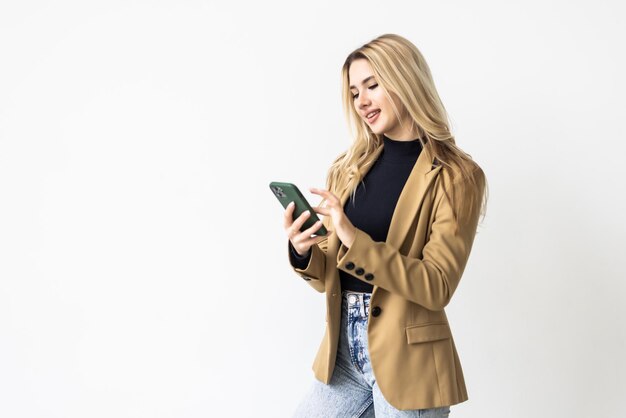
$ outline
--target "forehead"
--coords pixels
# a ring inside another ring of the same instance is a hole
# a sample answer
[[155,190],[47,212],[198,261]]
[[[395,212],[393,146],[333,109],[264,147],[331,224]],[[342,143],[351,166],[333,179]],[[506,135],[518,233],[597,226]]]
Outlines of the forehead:
[[349,82],[350,86],[357,87],[361,85],[362,81],[368,77],[374,75],[370,65],[368,61],[364,59],[357,59],[351,63],[348,74]]

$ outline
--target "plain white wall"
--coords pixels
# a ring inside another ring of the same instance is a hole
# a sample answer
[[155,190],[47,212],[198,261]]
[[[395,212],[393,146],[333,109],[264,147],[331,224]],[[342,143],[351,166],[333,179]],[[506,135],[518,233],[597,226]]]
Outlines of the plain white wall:
[[462,282],[447,310],[465,373],[470,401],[451,407],[453,417],[625,417],[626,353],[624,240],[626,203],[624,198],[625,82],[623,3],[618,1],[286,2],[143,1],[1,2],[0,16],[0,417],[288,417],[313,381],[311,365],[324,331],[324,296],[311,289],[288,265],[281,207],[268,189],[269,181],[291,181],[302,188],[323,187],[328,164],[351,143],[340,104],[340,67],[349,52],[383,32],[399,33],[416,43],[429,63],[459,144],[485,169],[491,198]]

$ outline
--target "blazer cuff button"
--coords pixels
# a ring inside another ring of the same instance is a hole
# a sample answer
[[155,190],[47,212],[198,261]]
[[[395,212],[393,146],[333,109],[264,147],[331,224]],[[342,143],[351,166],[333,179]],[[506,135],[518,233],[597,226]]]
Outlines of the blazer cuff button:
[[362,268],[360,267],[356,269],[355,272],[357,275],[361,275],[366,271]]
[[370,281],[374,279],[374,275],[372,273],[368,273],[363,277],[367,280]]
[[355,265],[353,262],[348,262],[345,264],[345,268],[349,270],[350,270],[354,269]]

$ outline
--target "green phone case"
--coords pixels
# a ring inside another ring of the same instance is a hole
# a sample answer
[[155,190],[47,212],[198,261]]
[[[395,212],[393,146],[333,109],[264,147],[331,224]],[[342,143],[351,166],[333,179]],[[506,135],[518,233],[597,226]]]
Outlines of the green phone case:
[[[289,203],[293,201],[295,205],[293,216],[294,220],[307,210],[309,210],[311,215],[309,217],[302,226],[300,230],[301,232],[312,226],[316,222],[320,219],[299,190],[294,184],[285,182],[271,182],[269,186],[273,193],[285,209]],[[327,234],[327,231],[323,225],[316,231],[315,235],[319,235],[323,236]]]

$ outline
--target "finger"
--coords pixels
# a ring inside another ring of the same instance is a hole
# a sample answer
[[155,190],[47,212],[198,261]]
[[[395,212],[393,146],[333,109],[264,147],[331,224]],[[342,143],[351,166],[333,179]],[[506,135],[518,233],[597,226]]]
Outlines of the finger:
[[334,194],[329,191],[325,189],[322,189],[314,188],[313,187],[309,189],[311,193],[317,194],[321,196],[330,201],[338,203],[340,200]]
[[327,231],[326,235],[317,235],[315,238],[315,239],[319,238],[320,239],[316,242],[324,241],[323,240],[328,238],[334,232],[331,230],[327,230]]
[[311,187],[310,186],[309,191],[312,193],[323,196],[328,192],[326,189],[322,189]]
[[307,238],[314,234],[316,232],[320,229],[322,225],[322,221],[320,220],[316,222],[312,225],[312,226],[303,231],[302,233],[306,235]]
[[319,206],[313,208],[316,213],[326,216],[330,215],[330,208],[326,207],[319,207]]
[[326,235],[319,235],[314,237],[308,238],[300,242],[302,244],[306,246],[310,246],[314,244],[316,244],[328,238],[333,232],[332,230],[328,230]]
[[289,237],[291,238],[300,233],[300,230],[302,226],[310,216],[310,212],[309,214],[308,211],[304,211],[298,218],[294,220],[290,227]]
[[285,209],[284,214],[284,227],[287,228],[292,224],[293,220],[293,213],[295,205],[293,201],[289,203]]

